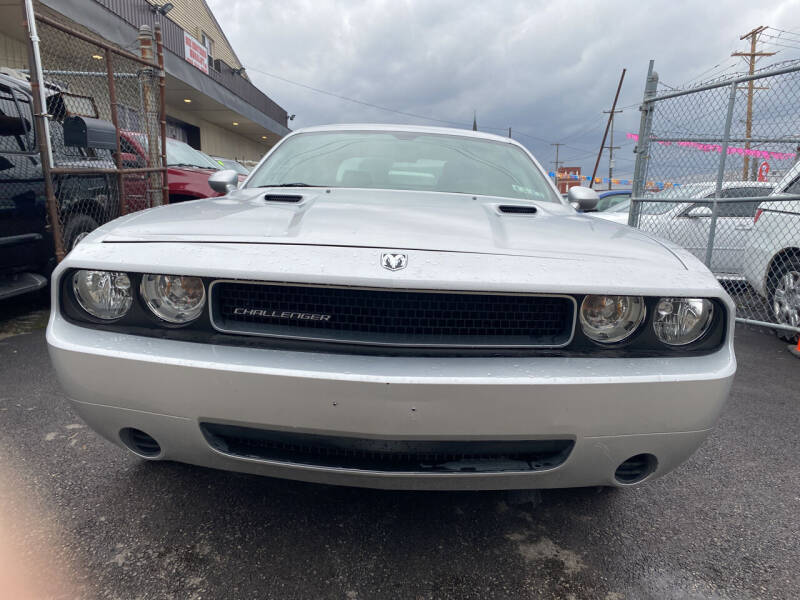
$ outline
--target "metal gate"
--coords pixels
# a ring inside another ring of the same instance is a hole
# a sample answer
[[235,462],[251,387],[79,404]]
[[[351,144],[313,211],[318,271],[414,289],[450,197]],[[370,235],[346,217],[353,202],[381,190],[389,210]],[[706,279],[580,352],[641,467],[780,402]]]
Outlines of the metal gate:
[[96,227],[121,215],[169,202],[166,175],[165,94],[161,32],[157,25],[154,32],[145,26],[139,30],[138,54],[116,47],[44,14],[33,14],[32,2],[26,2],[26,15],[30,41],[30,67],[29,76],[50,226],[58,261]]
[[762,71],[749,76],[724,79],[690,89],[657,93],[658,78],[651,60],[642,104],[640,127],[637,140],[633,189],[628,223],[680,245],[709,267],[737,303],[737,321],[772,327],[789,339],[800,332],[800,137],[800,64]]

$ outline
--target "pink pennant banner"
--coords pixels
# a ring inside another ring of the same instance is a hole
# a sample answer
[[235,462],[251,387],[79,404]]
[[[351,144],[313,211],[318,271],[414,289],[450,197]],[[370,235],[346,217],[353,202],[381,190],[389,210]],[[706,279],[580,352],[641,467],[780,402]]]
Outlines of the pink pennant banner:
[[[785,160],[795,160],[796,153],[790,153],[774,152],[737,147],[728,146],[727,151],[727,155],[742,155],[755,157],[764,159]],[[718,144],[706,144],[694,142],[683,141],[679,142],[657,141],[662,145],[675,145],[681,147],[693,148],[705,152],[711,152],[722,153],[722,146]],[[639,139],[639,134],[627,133],[627,138],[636,141]]]

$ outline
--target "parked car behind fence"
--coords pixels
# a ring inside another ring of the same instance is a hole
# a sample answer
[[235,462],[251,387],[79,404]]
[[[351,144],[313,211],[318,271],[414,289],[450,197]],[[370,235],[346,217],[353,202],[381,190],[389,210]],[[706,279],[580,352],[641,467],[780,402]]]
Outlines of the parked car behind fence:
[[629,201],[631,196],[631,192],[630,188],[625,190],[616,190],[598,191],[598,195],[600,199],[595,210],[601,212],[607,211],[622,203]]
[[[43,171],[33,127],[31,88],[28,83],[5,74],[0,74],[0,300],[44,287],[55,262],[53,239],[48,225]],[[88,175],[72,174],[57,174],[52,179],[55,195],[60,199],[59,210],[65,248],[69,250],[98,225],[120,215],[120,205],[114,178],[108,174],[97,173]],[[54,165],[81,168],[111,168],[114,164],[108,151],[93,151],[65,146],[62,122],[53,119],[50,126]]]
[[250,173],[249,169],[237,161],[232,159],[229,159],[221,157],[211,156],[212,159],[219,163],[220,167],[223,169],[231,169],[237,171],[238,174],[246,176]]
[[[716,182],[701,182],[668,189],[655,194],[639,207],[638,227],[675,243],[687,249],[703,262],[706,258],[713,202],[716,191]],[[741,202],[718,203],[715,235],[710,268],[716,274],[734,275],[741,274],[746,236],[751,227],[759,203],[755,200],[745,200]],[[723,183],[720,198],[727,199],[767,196],[775,185],[771,183],[747,181],[729,181]],[[596,217],[623,223],[629,222],[627,212],[615,211],[592,213]]]
[[[793,167],[778,184],[768,201],[760,203],[754,216],[752,230],[746,241],[745,252],[747,259],[744,263],[743,272],[748,282],[766,304],[766,312],[778,325],[800,329],[800,200],[790,196],[800,194],[800,163]],[[783,328],[777,330],[779,336],[790,341],[797,340],[797,333]]]
[[[633,189],[629,222],[633,225],[667,238],[695,254],[713,270],[736,302],[736,320],[771,327],[783,336],[794,340],[800,332],[800,235],[798,168],[800,141],[800,112],[793,110],[800,90],[800,65],[792,64],[763,68],[750,75],[732,75],[688,89],[659,90],[658,77],[651,62],[641,106],[642,117],[638,134],[628,134],[636,141]],[[684,184],[656,195],[646,192],[654,187],[667,187],[671,181]],[[755,85],[759,91],[755,103],[751,94]],[[777,187],[774,194],[764,197],[770,187]],[[714,197],[719,184],[721,193]]]

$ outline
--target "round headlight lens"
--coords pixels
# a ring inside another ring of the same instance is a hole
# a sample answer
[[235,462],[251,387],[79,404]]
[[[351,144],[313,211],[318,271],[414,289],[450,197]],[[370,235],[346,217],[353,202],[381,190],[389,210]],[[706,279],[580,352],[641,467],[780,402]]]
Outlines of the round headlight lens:
[[129,277],[125,272],[115,272],[91,270],[79,270],[73,275],[72,282],[75,297],[80,306],[89,314],[99,319],[111,321],[123,317],[130,309],[132,304],[131,285]]
[[206,298],[205,289],[202,279],[196,277],[154,274],[145,274],[142,278],[140,289],[143,300],[150,310],[159,318],[169,323],[178,324],[184,324],[192,321],[199,317],[202,312]]
[[693,298],[661,298],[656,307],[653,324],[656,335],[664,343],[677,346],[689,344],[697,340],[707,331],[711,324],[713,315],[713,304],[709,299]]
[[642,297],[634,296],[606,295],[587,295],[583,300],[580,311],[580,320],[583,331],[592,340],[603,343],[614,343],[624,340],[634,333],[644,320],[645,314],[645,305]]

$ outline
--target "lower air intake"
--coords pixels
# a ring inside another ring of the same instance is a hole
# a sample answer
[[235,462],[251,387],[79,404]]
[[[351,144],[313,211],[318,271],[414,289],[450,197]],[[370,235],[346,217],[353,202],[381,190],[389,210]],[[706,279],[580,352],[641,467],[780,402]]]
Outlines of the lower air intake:
[[201,428],[209,444],[220,452],[238,457],[329,468],[390,472],[446,473],[526,472],[550,469],[563,464],[574,445],[574,440],[472,441],[436,441],[371,439],[292,433],[202,422]]
[[120,436],[122,440],[131,450],[140,455],[147,457],[157,457],[161,452],[161,448],[157,441],[148,434],[138,429],[132,428],[126,428],[120,431]]
[[615,472],[615,477],[618,482],[625,484],[633,484],[643,480],[651,474],[655,470],[657,463],[655,456],[648,454],[640,454],[631,457],[619,465]]

